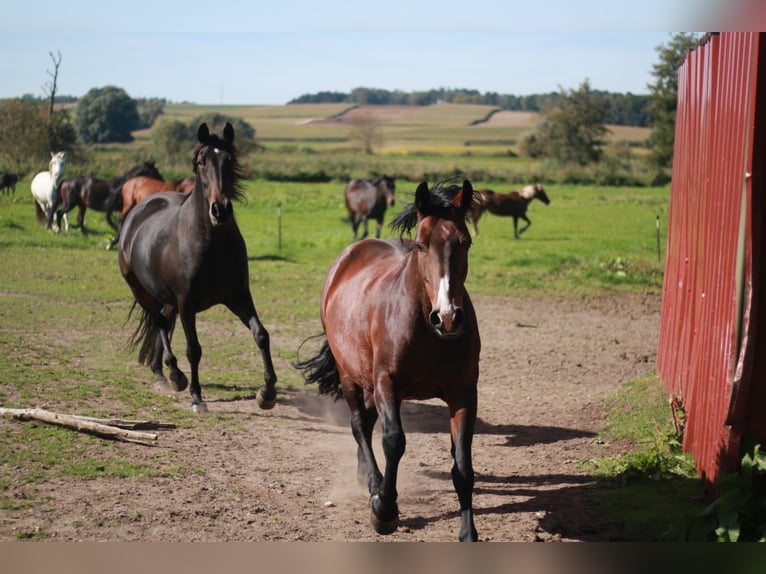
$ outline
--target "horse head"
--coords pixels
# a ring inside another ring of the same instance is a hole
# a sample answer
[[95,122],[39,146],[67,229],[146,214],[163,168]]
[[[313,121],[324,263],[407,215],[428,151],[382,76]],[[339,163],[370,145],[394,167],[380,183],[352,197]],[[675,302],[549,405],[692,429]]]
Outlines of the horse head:
[[383,192],[385,196],[387,206],[390,207],[395,204],[395,178],[389,176],[383,175],[381,178],[381,182],[383,185]]
[[538,199],[547,205],[551,202],[545,191],[541,183],[536,183],[534,186],[534,197]]
[[202,123],[198,129],[197,137],[199,142],[194,152],[193,168],[197,178],[197,185],[201,187],[208,203],[208,211],[211,223],[215,226],[222,224],[230,220],[233,213],[233,200],[242,196],[238,184],[240,173],[234,146],[234,127],[227,122],[222,133],[222,137],[216,134],[211,134],[206,123]]
[[54,185],[62,177],[65,166],[65,151],[58,152],[51,152],[51,159],[49,163],[49,170],[52,181]]
[[462,187],[455,185],[446,187],[436,186],[430,190],[425,182],[421,183],[416,190],[415,205],[418,220],[414,251],[427,303],[428,323],[440,337],[456,337],[463,333],[463,306],[464,284],[468,271],[468,251],[471,245],[471,238],[466,223],[466,217],[475,200],[471,182],[464,180]]

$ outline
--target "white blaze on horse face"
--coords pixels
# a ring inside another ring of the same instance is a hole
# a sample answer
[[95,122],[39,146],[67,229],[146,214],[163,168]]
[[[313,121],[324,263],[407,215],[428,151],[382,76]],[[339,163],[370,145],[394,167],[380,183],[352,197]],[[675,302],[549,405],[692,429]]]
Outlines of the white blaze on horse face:
[[455,312],[449,296],[450,288],[450,280],[449,275],[445,275],[440,279],[435,308],[440,316],[447,312]]

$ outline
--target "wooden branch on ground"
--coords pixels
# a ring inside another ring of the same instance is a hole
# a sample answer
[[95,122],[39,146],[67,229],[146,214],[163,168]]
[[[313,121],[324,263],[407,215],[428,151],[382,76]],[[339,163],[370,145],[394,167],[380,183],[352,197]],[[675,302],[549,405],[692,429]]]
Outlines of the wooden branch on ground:
[[126,421],[118,419],[102,419],[57,413],[38,408],[17,409],[0,407],[0,415],[11,416],[19,420],[37,420],[97,435],[101,437],[146,445],[155,445],[158,437],[157,433],[151,433],[133,429],[162,428],[175,428],[175,425],[150,421]]

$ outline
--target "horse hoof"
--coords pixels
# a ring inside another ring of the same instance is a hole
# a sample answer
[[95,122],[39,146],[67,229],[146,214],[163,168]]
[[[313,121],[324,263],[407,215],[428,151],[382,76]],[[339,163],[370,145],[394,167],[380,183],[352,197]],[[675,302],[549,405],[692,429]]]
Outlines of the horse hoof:
[[398,514],[391,520],[383,520],[378,517],[372,509],[371,511],[370,520],[372,526],[376,533],[383,535],[388,535],[393,533],[398,528],[399,520]]
[[173,392],[173,390],[167,379],[163,375],[159,375],[155,377],[155,391],[161,394],[165,394]]
[[258,406],[263,410],[270,410],[275,406],[276,402],[276,395],[274,392],[274,398],[270,399],[266,398],[264,389],[260,389],[257,394],[256,399]]
[[193,403],[191,409],[195,414],[204,414],[208,413],[208,409],[206,403],[202,402],[198,402],[200,403]]
[[186,376],[180,371],[171,371],[169,376],[170,384],[171,389],[176,392],[184,391],[188,385],[188,380]]
[[371,524],[376,533],[383,535],[387,535],[392,533],[397,529],[399,522],[399,516],[397,504],[394,502],[394,510],[393,517],[389,519],[382,519],[376,512],[376,507],[380,506],[380,497],[376,494],[370,498],[371,513],[370,518]]

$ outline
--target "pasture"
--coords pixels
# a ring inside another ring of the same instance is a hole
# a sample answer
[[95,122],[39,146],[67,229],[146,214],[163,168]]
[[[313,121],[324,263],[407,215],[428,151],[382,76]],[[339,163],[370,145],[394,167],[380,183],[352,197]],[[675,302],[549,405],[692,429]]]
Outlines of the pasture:
[[[279,183],[256,180],[247,183],[247,200],[234,211],[248,248],[251,288],[258,313],[270,334],[280,396],[273,411],[258,411],[254,393],[262,383],[262,363],[249,332],[226,310],[218,306],[197,317],[203,356],[199,374],[211,413],[201,416],[190,413],[188,392],[165,396],[152,392],[149,373],[124,346],[136,324],[127,321],[132,299],[120,275],[115,253],[104,250],[111,233],[101,213],[88,212],[86,236],[75,230],[55,235],[36,224],[29,186],[20,183],[15,197],[0,199],[0,406],[41,407],[62,413],[159,420],[177,425],[161,433],[155,448],[115,442],[35,422],[0,419],[0,539],[107,540],[453,540],[459,518],[449,476],[449,440],[445,407],[438,400],[410,404],[403,415],[408,442],[400,473],[401,527],[389,539],[375,535],[369,527],[364,490],[354,484],[355,451],[346,406],[317,395],[291,366],[304,339],[319,332],[318,307],[323,276],[335,255],[352,240],[342,199],[343,183]],[[474,446],[476,526],[481,540],[653,538],[664,526],[632,533],[593,503],[598,481],[582,461],[623,453],[631,444],[601,436],[604,400],[626,383],[654,372],[668,200],[668,188],[606,188],[545,185],[552,204],[531,203],[528,214],[533,224],[521,240],[514,240],[511,219],[486,214],[470,252],[467,286],[475,301],[483,343],[478,427]],[[397,181],[397,202],[410,201],[417,182]],[[180,365],[187,370],[180,327],[175,333]],[[510,192],[505,183],[474,181],[474,186]],[[658,215],[661,223],[659,261],[655,223]],[[388,211],[382,237],[391,237]]]

